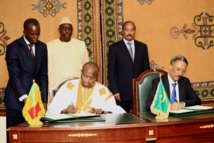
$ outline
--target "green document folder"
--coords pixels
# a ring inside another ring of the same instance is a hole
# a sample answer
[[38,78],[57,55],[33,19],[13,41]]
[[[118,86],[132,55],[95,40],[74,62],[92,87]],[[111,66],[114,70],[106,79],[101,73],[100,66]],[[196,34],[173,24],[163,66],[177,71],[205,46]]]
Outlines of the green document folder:
[[177,116],[182,115],[186,114],[184,115],[200,114],[212,112],[214,112],[214,108],[210,106],[194,105],[196,106],[191,106],[185,107],[180,110],[176,111],[170,111],[170,113],[169,111],[170,115],[175,115]]
[[93,117],[98,117],[101,115],[97,114],[57,114],[55,115],[44,115],[46,116],[42,117],[42,120],[47,121],[57,121],[68,120],[77,119]]

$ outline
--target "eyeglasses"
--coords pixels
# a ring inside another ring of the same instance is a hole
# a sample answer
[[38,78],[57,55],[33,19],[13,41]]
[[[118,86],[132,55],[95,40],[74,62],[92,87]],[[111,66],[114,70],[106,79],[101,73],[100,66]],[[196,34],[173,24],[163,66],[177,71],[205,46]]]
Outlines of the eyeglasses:
[[175,68],[175,71],[180,73],[181,72],[183,74],[185,74],[186,70],[181,69],[179,68]]

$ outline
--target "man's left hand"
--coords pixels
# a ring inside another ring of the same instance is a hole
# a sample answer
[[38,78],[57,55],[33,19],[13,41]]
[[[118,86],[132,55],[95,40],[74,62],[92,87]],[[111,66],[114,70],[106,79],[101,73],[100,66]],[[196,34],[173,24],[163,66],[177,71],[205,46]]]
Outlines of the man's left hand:
[[43,103],[43,105],[46,113],[47,109],[47,103]]
[[179,110],[184,107],[184,103],[182,103],[174,102],[174,103],[170,105],[170,110],[176,111]]
[[102,111],[104,110],[93,108],[92,109],[88,111],[88,113],[101,114],[105,113]]

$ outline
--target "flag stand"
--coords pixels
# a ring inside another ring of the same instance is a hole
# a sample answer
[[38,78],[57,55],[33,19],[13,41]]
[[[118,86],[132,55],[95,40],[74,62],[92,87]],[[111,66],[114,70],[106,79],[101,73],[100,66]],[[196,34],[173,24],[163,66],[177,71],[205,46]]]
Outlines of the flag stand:
[[25,104],[22,111],[23,116],[31,128],[32,127],[39,127],[43,125],[43,122],[40,121],[41,117],[43,117],[45,115],[45,111],[42,100],[41,99],[41,95],[39,87],[37,83],[33,80],[33,84],[32,85],[29,93]]
[[150,109],[153,114],[158,115],[154,118],[158,121],[156,122],[168,122],[168,118],[169,114],[170,104],[168,96],[163,84],[161,77],[161,73],[160,75],[160,80],[157,87],[156,92],[151,105],[150,108]]
[[166,115],[162,115],[160,114],[155,117],[155,118],[157,122],[168,122],[168,116]]

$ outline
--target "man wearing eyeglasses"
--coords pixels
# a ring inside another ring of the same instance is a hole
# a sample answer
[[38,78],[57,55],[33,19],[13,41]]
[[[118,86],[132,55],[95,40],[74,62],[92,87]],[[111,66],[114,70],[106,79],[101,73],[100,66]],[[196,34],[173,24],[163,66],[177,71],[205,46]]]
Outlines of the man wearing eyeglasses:
[[[201,103],[201,101],[194,91],[191,86],[190,80],[184,76],[185,73],[188,65],[188,61],[187,60],[184,56],[180,55],[177,55],[173,57],[170,62],[170,71],[166,74],[161,77],[164,87],[170,100],[171,105],[170,106],[170,110],[179,110],[185,106],[200,105]],[[159,76],[158,78],[153,80],[152,83],[152,88],[150,93],[147,99],[146,105],[147,109],[150,109],[150,107],[154,98],[160,79]]]
[[78,113],[93,113],[97,114],[110,113],[125,113],[125,112],[121,107],[116,105],[116,102],[114,97],[107,87],[97,82],[98,72],[99,70],[98,65],[92,62],[87,62],[83,67],[81,71],[81,79],[70,80],[63,84],[57,92],[55,96],[52,101],[48,107],[47,115],[48,114],[58,114],[62,113],[67,114],[67,113],[71,114]]

